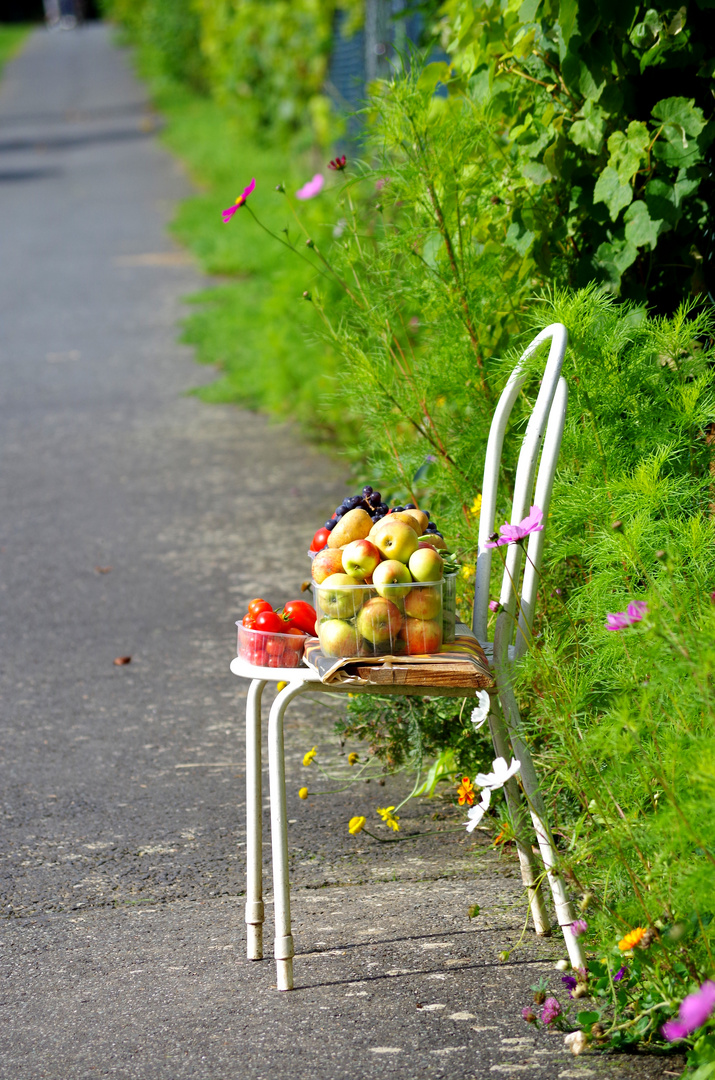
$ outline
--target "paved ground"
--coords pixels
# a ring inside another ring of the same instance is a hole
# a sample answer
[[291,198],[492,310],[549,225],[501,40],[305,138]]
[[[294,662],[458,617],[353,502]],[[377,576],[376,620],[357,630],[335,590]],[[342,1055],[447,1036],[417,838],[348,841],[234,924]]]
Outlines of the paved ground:
[[[2,777],[0,1077],[64,1080],[101,1075],[149,1080],[341,1077],[653,1077],[679,1074],[674,1059],[569,1057],[560,1037],[534,1033],[519,1017],[533,982],[545,973],[558,988],[559,941],[526,940],[511,962],[499,965],[498,953],[519,937],[523,911],[514,864],[467,840],[450,808],[414,803],[402,824],[431,833],[422,839],[385,846],[346,833],[348,817],[396,800],[398,782],[300,803],[301,754],[314,743],[336,755],[333,700],[293,708],[288,733],[289,804],[297,955],[295,993],[277,994],[271,961],[253,965],[243,958],[243,688],[229,675],[234,621],[252,594],[285,600],[305,575],[305,539],[344,492],[340,470],[261,418],[183,396],[203,376],[175,340],[182,295],[202,284],[196,272],[166,238],[164,226],[189,185],[151,133],[156,124],[140,89],[104,29],[92,25],[74,34],[36,34],[8,72],[0,97],[0,666]],[[484,913],[470,923],[466,908],[477,901]]]

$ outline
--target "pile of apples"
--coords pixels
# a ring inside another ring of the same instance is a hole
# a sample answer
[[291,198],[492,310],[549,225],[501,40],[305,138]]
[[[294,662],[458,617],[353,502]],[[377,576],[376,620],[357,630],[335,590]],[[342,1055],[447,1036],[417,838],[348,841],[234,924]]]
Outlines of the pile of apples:
[[446,546],[441,536],[426,532],[429,516],[416,508],[389,512],[375,521],[365,509],[357,507],[344,513],[330,531],[326,545],[313,557],[312,574],[315,585],[319,637],[324,655],[345,657],[394,653],[418,654],[439,652],[442,640],[442,604],[441,585],[444,562],[437,548]]

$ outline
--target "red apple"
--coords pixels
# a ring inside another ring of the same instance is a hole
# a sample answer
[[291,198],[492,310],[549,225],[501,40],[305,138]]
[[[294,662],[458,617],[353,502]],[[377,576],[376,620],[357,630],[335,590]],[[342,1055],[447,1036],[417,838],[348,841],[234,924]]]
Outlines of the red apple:
[[353,577],[364,580],[372,574],[380,561],[381,557],[379,549],[370,541],[364,538],[352,542],[342,549],[342,565],[345,572]]
[[401,628],[403,623],[402,615],[396,605],[383,597],[377,597],[370,600],[360,611],[357,618],[357,630],[372,645],[382,644],[395,639]]
[[439,653],[442,641],[442,622],[424,620],[415,618],[408,618],[405,623],[402,634],[407,646],[407,654],[422,654]]
[[315,557],[312,562],[311,574],[314,580],[317,584],[321,584],[330,575],[343,572],[342,557],[342,551],[328,548],[324,548]]
[[405,614],[415,619],[428,620],[436,619],[440,615],[442,606],[441,587],[419,585],[412,588],[404,603]]

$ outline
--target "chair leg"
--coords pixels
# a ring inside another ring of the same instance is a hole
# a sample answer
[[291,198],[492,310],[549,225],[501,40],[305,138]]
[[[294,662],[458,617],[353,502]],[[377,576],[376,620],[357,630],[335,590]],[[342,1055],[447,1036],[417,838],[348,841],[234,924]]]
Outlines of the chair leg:
[[[528,819],[525,806],[516,779],[512,778],[505,786],[506,799],[510,817],[513,825],[523,884],[526,889],[535,931],[539,936],[549,936],[551,932],[551,924],[545,904],[540,881],[540,875],[528,836]],[[505,723],[497,702],[492,698],[492,706],[489,717],[489,722],[495,754],[508,760],[509,744]]]
[[563,878],[558,869],[556,849],[548,826],[545,806],[539,787],[537,774],[529,751],[521,735],[521,720],[516,700],[510,682],[507,678],[498,691],[509,736],[514,753],[521,763],[520,776],[537,836],[537,840],[549,883],[558,920],[572,966],[576,968],[585,966],[586,958],[578,939],[570,930],[575,918],[572,904],[567,894]]
[[268,732],[269,770],[275,926],[274,955],[276,962],[278,990],[293,990],[293,961],[294,949],[291,929],[287,826],[283,725],[285,711],[288,704],[293,698],[308,688],[302,683],[291,683],[278,693],[270,709]]
[[261,743],[261,698],[266,683],[262,680],[252,680],[248,692],[246,706],[246,826],[247,878],[245,916],[247,931],[247,956],[249,960],[263,960],[263,934],[264,908],[262,892],[262,766]]

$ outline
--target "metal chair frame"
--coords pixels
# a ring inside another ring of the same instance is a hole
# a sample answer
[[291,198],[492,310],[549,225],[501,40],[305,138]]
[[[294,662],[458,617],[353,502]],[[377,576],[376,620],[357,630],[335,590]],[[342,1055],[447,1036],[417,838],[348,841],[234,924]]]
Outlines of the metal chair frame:
[[[491,697],[489,724],[496,755],[508,758],[511,750],[521,763],[520,775],[525,801],[515,777],[504,788],[514,828],[523,882],[526,887],[536,932],[543,935],[551,932],[541,887],[542,878],[547,880],[572,967],[581,967],[586,962],[579,941],[570,928],[575,916],[557,862],[557,856],[533,762],[524,738],[513,686],[514,665],[529,647],[545,531],[530,535],[518,609],[515,587],[521,575],[523,550],[520,544],[508,545],[493,643],[486,641],[492,550],[486,546],[495,524],[499,468],[506,427],[515,402],[527,378],[523,364],[544,341],[552,341],[545,370],[519,454],[511,521],[521,521],[532,504],[539,506],[547,519],[569,394],[561,372],[567,341],[566,327],[554,323],[539,334],[523,354],[503,390],[492,420],[485,459],[473,621],[474,632],[492,660],[498,689]],[[263,959],[261,698],[267,682],[286,682],[271,704],[268,726],[269,775],[275,927],[274,947],[278,990],[292,990],[294,945],[291,930],[283,727],[286,708],[297,695],[315,692],[338,692],[453,697],[477,696],[478,691],[461,687],[325,685],[312,668],[275,669],[255,667],[236,657],[230,666],[234,675],[251,680],[246,703],[246,767],[247,889],[246,894],[247,958]],[[537,865],[527,825],[530,816],[543,866]]]

